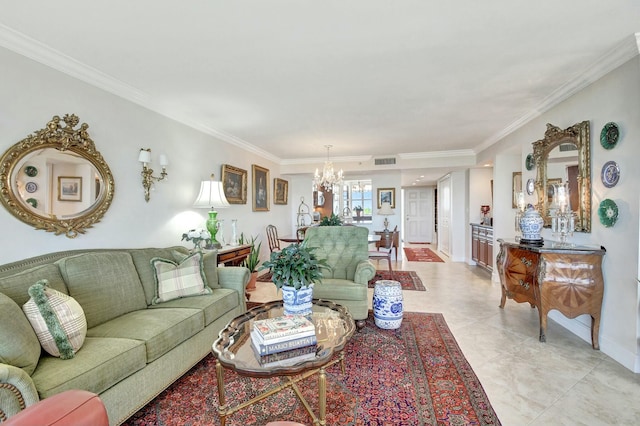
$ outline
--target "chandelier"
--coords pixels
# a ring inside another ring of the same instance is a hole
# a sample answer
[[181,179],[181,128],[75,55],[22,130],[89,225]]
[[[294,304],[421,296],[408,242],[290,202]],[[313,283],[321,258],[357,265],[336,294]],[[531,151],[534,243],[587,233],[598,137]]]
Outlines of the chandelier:
[[335,174],[333,164],[330,160],[329,155],[329,151],[332,145],[325,145],[327,152],[327,159],[325,163],[323,169],[321,176],[318,169],[316,169],[314,177],[314,187],[318,190],[322,187],[328,191],[332,191],[334,185],[341,185],[343,180],[343,171],[341,170]]

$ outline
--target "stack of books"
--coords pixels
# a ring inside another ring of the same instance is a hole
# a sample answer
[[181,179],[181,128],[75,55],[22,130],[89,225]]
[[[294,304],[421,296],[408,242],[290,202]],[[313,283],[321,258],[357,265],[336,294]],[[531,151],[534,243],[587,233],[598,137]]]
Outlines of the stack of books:
[[279,365],[291,365],[303,361],[315,358],[317,346],[317,339],[314,325],[308,318],[298,315],[293,316],[284,316],[254,321],[253,328],[251,332],[251,345],[261,366],[265,367]]

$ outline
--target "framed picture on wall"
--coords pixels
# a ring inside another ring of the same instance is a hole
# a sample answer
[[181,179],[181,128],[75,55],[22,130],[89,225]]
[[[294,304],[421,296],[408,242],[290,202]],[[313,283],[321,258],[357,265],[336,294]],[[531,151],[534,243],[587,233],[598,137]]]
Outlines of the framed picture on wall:
[[269,211],[269,184],[268,186],[269,178],[269,170],[260,166],[254,164],[252,165],[253,193],[253,211]]
[[58,200],[63,201],[82,202],[82,177],[58,176]]
[[391,208],[395,208],[395,188],[377,188],[377,206],[379,210],[382,206],[382,203],[390,203]]
[[247,171],[227,164],[223,164],[222,169],[222,179],[225,196],[230,204],[247,204]]
[[522,172],[513,172],[512,183],[512,208],[518,208],[518,193],[522,191]]
[[288,181],[278,178],[274,178],[274,204],[282,205],[286,205],[288,202]]

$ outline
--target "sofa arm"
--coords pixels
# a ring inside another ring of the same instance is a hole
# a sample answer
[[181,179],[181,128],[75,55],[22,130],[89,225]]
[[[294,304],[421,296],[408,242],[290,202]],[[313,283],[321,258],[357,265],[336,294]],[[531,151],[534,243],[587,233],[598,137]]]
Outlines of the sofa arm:
[[20,368],[6,364],[0,363],[0,422],[11,416],[16,414],[25,408],[39,402],[39,397],[35,385],[30,377],[25,371]]
[[367,285],[370,280],[374,277],[376,273],[376,269],[371,261],[367,260],[363,260],[357,264],[355,273],[354,278],[354,282],[358,284],[362,284]]
[[217,268],[219,285],[224,288],[235,290],[239,293],[239,298],[244,311],[246,311],[246,302],[245,289],[250,277],[250,273],[248,269],[244,267],[230,267],[221,267]]

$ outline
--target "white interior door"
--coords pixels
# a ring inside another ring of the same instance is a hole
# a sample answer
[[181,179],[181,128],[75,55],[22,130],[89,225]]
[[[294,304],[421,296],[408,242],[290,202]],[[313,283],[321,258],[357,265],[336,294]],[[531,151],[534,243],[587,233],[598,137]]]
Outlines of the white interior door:
[[425,187],[421,188],[404,189],[404,211],[405,215],[404,232],[404,241],[411,243],[431,243],[433,238],[433,210],[434,206],[433,197],[433,188]]
[[451,217],[451,177],[448,175],[438,181],[438,249],[446,255],[450,255],[450,235],[451,231],[450,227]]

